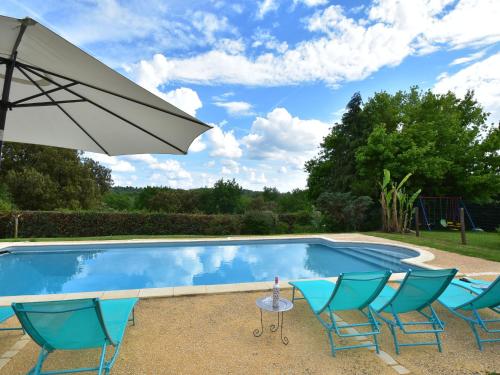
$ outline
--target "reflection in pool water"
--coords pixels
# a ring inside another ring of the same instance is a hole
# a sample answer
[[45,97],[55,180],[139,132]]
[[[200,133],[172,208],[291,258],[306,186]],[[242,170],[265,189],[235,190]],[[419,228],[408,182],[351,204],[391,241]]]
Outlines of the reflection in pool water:
[[[163,243],[110,245],[48,246],[39,247],[44,251],[37,251],[32,248],[12,248],[12,254],[0,256],[0,295],[44,294],[104,290],[111,290],[193,285],[203,285],[273,280],[274,275],[279,275],[282,280],[293,279],[336,276],[342,272],[363,271],[391,268],[395,271],[403,271],[409,268],[400,263],[400,258],[410,256],[400,254],[390,262],[369,260],[366,256],[350,256],[360,245],[351,244],[326,246],[325,244],[300,242],[257,243],[238,241],[237,243],[199,244],[186,244],[167,245]],[[56,251],[62,248],[70,251]]]

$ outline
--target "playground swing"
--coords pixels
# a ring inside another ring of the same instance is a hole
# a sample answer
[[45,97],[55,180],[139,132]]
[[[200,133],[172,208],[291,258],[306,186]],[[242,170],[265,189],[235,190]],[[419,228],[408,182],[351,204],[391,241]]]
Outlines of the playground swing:
[[433,197],[429,196],[421,196],[418,201],[418,205],[422,212],[423,223],[428,230],[439,229],[440,227],[445,229],[458,230],[460,229],[460,209],[464,208],[466,219],[473,231],[481,230],[476,227],[461,197],[451,196],[437,196]]

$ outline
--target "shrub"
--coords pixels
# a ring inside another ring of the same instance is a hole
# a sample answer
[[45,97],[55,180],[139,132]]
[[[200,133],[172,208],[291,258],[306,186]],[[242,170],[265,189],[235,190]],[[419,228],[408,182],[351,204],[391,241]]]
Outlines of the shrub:
[[295,213],[285,213],[279,214],[278,218],[280,222],[287,224],[289,232],[294,232],[293,228],[298,225],[307,226],[312,224],[312,213],[308,211],[302,211]]
[[242,233],[247,234],[268,234],[275,233],[277,221],[276,215],[270,211],[250,211],[245,213],[242,220]]
[[[311,214],[306,212],[291,214],[282,214],[278,216],[269,211],[251,211],[243,215],[223,215],[156,213],[134,212],[56,211],[21,211],[19,222],[19,237],[25,238],[42,237],[88,237],[118,235],[228,235],[249,234],[295,233],[319,231],[311,224]],[[13,217],[11,212],[0,213],[0,238],[8,238],[13,237]]]
[[359,228],[364,222],[366,218],[366,213],[372,202],[371,198],[367,196],[356,197],[349,193],[331,193],[327,192],[320,195],[317,201],[318,208],[324,216],[324,221],[327,229],[332,230],[358,230]]
[[[163,235],[184,234],[207,235],[220,235],[239,234],[241,230],[241,217],[237,215],[209,215],[187,214],[145,213],[97,212],[61,212],[25,211],[20,218],[19,225],[19,236],[27,238],[32,237],[75,237],[121,235]],[[12,237],[13,233],[12,218],[11,213],[0,214],[0,236],[5,238]]]

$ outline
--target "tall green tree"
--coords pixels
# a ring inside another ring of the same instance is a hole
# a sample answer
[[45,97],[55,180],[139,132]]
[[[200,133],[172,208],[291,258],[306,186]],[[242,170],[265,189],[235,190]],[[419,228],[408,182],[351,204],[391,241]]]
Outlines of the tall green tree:
[[371,122],[366,121],[363,109],[363,102],[360,93],[355,93],[346,106],[346,111],[342,117],[341,123],[334,125],[330,133],[324,138],[319,156],[311,160],[306,163],[306,169],[309,174],[308,185],[310,197],[315,200],[324,192],[356,192],[363,189],[364,183],[359,177],[356,166],[356,152],[359,147],[365,143],[373,127]]
[[322,144],[319,156],[306,164],[306,169],[309,173],[308,182],[311,197],[315,199],[323,192],[351,192],[357,196],[366,195],[376,199],[378,194],[377,183],[382,177],[382,170],[389,169],[396,180],[401,180],[408,172],[413,174],[408,187],[413,190],[422,189],[422,193],[428,195],[458,195],[470,200],[487,201],[496,198],[500,189],[500,165],[499,158],[500,132],[498,128],[487,125],[488,114],[474,98],[473,92],[468,92],[463,99],[452,93],[438,94],[413,87],[407,91],[399,91],[394,94],[379,92],[363,104],[359,94],[355,94],[349,103],[341,124],[335,125]]
[[408,183],[409,187],[414,190],[421,188],[424,195],[453,195],[462,196],[469,200],[484,201],[491,200],[500,191],[499,144],[499,130],[485,125],[488,115],[474,98],[473,92],[468,92],[463,99],[450,92],[443,94],[435,94],[430,91],[423,92],[414,87],[408,92],[399,92],[394,95],[383,93],[377,94],[366,104],[374,107],[384,103],[385,118],[375,113],[366,117],[373,119],[374,128],[365,145],[359,147],[356,153],[357,169],[360,176],[366,180],[369,186],[375,186],[377,179],[380,179],[383,169],[388,169],[396,179],[401,179],[408,173],[413,173],[412,179]]
[[210,207],[212,211],[211,213],[218,213],[229,214],[238,212],[241,206],[242,187],[234,180],[228,180],[220,179],[215,183],[213,188],[210,193],[209,200],[210,198]]
[[4,147],[3,158],[0,173],[0,179],[7,187],[13,202],[19,209],[40,210],[49,210],[58,208],[73,209],[84,209],[95,208],[101,204],[103,194],[109,190],[112,184],[111,171],[92,160],[83,158],[81,152],[65,149],[43,146],[8,143]]

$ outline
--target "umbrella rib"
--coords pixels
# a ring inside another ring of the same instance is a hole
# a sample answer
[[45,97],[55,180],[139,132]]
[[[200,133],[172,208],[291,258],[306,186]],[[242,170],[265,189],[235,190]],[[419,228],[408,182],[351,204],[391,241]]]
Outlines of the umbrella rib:
[[195,118],[193,118],[170,111],[150,104],[139,101],[117,93],[83,82],[65,76],[60,74],[56,73],[34,66],[23,63],[18,62],[18,64],[26,68],[26,69],[30,68],[37,71],[55,76],[56,77],[71,81],[108,94],[148,107],[186,120],[211,129],[212,127]]
[[45,95],[51,93],[62,90],[67,87],[69,87],[77,85],[77,83],[73,82],[69,84],[62,87],[60,87],[45,91],[41,93],[29,96],[10,103],[10,105],[15,106],[26,101],[40,97]]
[[[187,152],[167,141],[127,119],[120,115],[103,106],[72,90],[66,87],[65,90],[72,94],[85,100],[89,103],[95,106],[117,118],[125,122],[139,130],[164,143],[178,151],[183,154],[187,154]],[[61,87],[62,85],[49,78],[42,75],[36,71],[34,71],[25,65],[23,64],[24,69],[40,77],[45,79],[55,85]]]
[[47,102],[26,103],[22,104],[17,104],[15,105],[12,103],[9,104],[9,108],[14,108],[31,107],[52,106],[54,106],[60,104],[69,104],[74,103],[85,102],[85,100],[81,99],[74,99],[70,100],[63,100],[55,101],[55,100]]
[[80,125],[78,121],[77,121],[58,103],[47,93],[42,89],[40,85],[29,76],[22,68],[18,66],[18,70],[20,70],[22,74],[46,96],[47,96],[50,101],[56,106],[81,130],[106,154],[109,155],[109,152],[93,137]]

